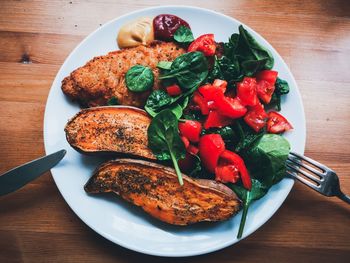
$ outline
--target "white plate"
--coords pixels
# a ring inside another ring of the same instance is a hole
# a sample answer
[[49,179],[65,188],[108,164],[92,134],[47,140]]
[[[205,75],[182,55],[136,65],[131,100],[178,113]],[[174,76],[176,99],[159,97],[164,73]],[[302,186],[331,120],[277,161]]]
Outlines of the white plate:
[[[126,22],[142,16],[154,16],[164,13],[174,14],[189,22],[195,36],[207,33],[214,33],[216,41],[226,41],[231,34],[238,31],[238,26],[242,23],[230,17],[209,10],[191,7],[175,6],[165,6],[140,10],[120,17],[104,25],[91,34],[76,47],[63,64],[56,77],[50,91],[46,107],[44,122],[44,139],[46,153],[51,153],[63,148],[67,150],[67,155],[61,163],[51,170],[54,179],[60,192],[73,211],[90,227],[109,240],[124,247],[140,252],[153,255],[178,257],[198,255],[221,249],[239,241],[236,237],[238,229],[241,213],[225,222],[219,223],[207,223],[184,227],[177,227],[164,224],[151,218],[139,209],[121,200],[116,196],[88,196],[84,191],[83,186],[91,175],[95,167],[104,161],[103,159],[83,156],[70,147],[65,138],[64,127],[68,119],[79,111],[79,107],[64,96],[61,90],[61,80],[76,68],[83,65],[92,58],[117,49],[116,38],[120,26]],[[288,81],[291,91],[283,100],[282,114],[288,118],[294,127],[294,131],[285,134],[294,151],[303,153],[304,149],[306,133],[304,111],[300,95],[295,80],[284,61],[268,42],[250,28],[244,25],[247,30],[264,46],[271,51],[275,59],[275,65],[274,69],[278,71],[280,77]],[[250,209],[245,228],[243,238],[249,235],[256,230],[270,218],[282,204],[293,186],[293,180],[285,179],[273,187],[265,197],[254,203]]]

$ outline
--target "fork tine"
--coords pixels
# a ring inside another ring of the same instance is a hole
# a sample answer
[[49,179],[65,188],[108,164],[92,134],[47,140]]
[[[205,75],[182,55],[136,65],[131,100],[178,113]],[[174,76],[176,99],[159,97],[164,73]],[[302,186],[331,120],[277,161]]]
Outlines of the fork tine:
[[317,191],[319,191],[319,187],[313,184],[309,181],[302,177],[294,173],[287,170],[287,174],[288,174],[293,177],[297,179],[306,185],[313,189]]
[[299,154],[294,152],[290,152],[290,154],[294,156],[311,164],[317,167],[323,171],[324,172],[326,172],[329,168],[326,166],[310,158]]
[[288,161],[292,162],[293,163],[306,169],[312,173],[313,173],[322,178],[326,174],[322,173],[309,165],[308,165],[304,163],[299,159],[297,159],[294,157],[288,157]]
[[286,161],[286,166],[291,170],[296,173],[299,173],[303,175],[316,183],[320,184],[321,182],[319,178],[317,178],[314,176],[302,170],[296,168],[295,166],[291,165],[287,162]]

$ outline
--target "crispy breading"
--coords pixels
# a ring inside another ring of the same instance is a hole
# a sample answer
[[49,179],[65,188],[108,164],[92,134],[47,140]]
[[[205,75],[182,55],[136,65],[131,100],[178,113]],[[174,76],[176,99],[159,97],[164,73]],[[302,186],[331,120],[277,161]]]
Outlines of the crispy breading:
[[133,92],[127,89],[125,82],[125,74],[131,67],[138,64],[150,67],[153,71],[155,80],[153,89],[159,89],[160,83],[158,79],[159,69],[156,67],[159,61],[172,61],[178,56],[186,52],[184,49],[171,42],[165,42],[155,41],[147,46],[139,46],[120,50],[108,53],[107,55],[96,57],[89,61],[86,65],[75,70],[67,77],[62,82],[62,91],[73,100],[77,101],[83,106],[91,107],[96,106],[106,105],[109,99],[113,97],[117,98],[119,104],[140,107],[144,105],[150,91],[139,93]]

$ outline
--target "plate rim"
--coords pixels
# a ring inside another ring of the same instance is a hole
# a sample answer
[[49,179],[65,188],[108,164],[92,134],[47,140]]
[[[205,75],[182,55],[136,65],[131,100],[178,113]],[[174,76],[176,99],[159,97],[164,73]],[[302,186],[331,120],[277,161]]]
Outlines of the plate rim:
[[[172,8],[195,10],[225,17],[227,19],[231,20],[236,23],[241,24],[250,31],[252,31],[261,37],[265,41],[268,43],[272,50],[278,54],[281,58],[281,62],[287,70],[287,74],[291,76],[292,84],[295,88],[296,95],[300,102],[300,109],[302,114],[302,118],[301,120],[304,130],[302,135],[304,140],[301,146],[301,153],[304,153],[306,141],[306,122],[304,106],[300,92],[294,76],[285,62],[282,56],[280,56],[276,49],[259,33],[244,23],[235,18],[216,11],[196,6],[186,5],[162,5],[138,9],[136,10],[117,17],[105,23],[86,36],[68,55],[57,72],[49,91],[46,102],[43,123],[43,133],[45,153],[49,155],[49,147],[47,142],[48,134],[47,128],[45,123],[48,116],[48,103],[51,92],[56,83],[62,81],[59,78],[59,73],[66,65],[75,52],[98,31],[120,19],[124,18],[128,16],[147,11],[152,10]],[[258,224],[250,231],[246,231],[241,239],[235,239],[233,238],[219,245],[212,248],[200,249],[193,253],[189,251],[186,253],[176,254],[173,252],[163,252],[153,251],[137,246],[130,245],[130,243],[125,242],[121,239],[117,238],[102,230],[98,230],[93,224],[91,224],[81,217],[68,201],[68,196],[62,194],[61,188],[56,181],[54,173],[50,171],[55,184],[66,203],[69,207],[76,215],[82,221],[99,235],[120,246],[143,254],[166,257],[189,257],[201,255],[224,249],[225,248],[241,241],[259,229],[272,218],[284,202],[289,195],[294,184],[293,180],[288,189],[285,189],[287,194],[283,198],[279,198],[269,217],[265,221]]]

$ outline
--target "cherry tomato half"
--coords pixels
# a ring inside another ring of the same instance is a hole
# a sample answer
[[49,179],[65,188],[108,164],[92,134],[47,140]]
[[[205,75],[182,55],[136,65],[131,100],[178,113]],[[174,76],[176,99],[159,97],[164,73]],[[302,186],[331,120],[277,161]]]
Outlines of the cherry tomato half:
[[199,154],[202,162],[204,166],[209,172],[214,173],[219,159],[219,157],[225,149],[225,144],[222,138],[219,134],[209,134],[202,136],[199,141]]
[[217,94],[217,95],[214,100],[214,101],[219,113],[223,115],[234,119],[239,118],[245,115],[247,111],[246,107],[242,105],[239,99],[237,98],[233,98],[227,97],[222,94]]
[[245,77],[242,82],[237,83],[237,97],[239,98],[243,105],[254,106],[258,103],[257,90],[257,83],[255,78]]
[[193,41],[188,48],[188,52],[198,51],[202,52],[205,56],[212,56],[214,55],[216,50],[216,46],[214,38],[214,34],[206,34],[202,35]]
[[173,85],[166,87],[166,89],[167,93],[171,96],[177,96],[181,94],[182,92],[181,88],[176,84],[173,84]]
[[243,160],[239,155],[231,151],[227,150],[224,150],[220,156],[220,162],[222,161],[226,161],[228,164],[233,165],[236,167],[240,174],[243,185],[246,189],[250,190],[252,186],[251,178]]
[[188,139],[189,141],[194,142],[198,142],[199,140],[200,134],[202,130],[201,123],[197,121],[191,120],[187,120],[184,122],[179,122],[178,126],[179,128],[180,134]]
[[252,128],[257,132],[258,132],[265,126],[267,117],[267,114],[264,109],[263,105],[259,102],[256,106],[250,108],[247,113],[244,117],[244,121]]
[[204,128],[206,129],[213,128],[221,128],[225,126],[229,125],[232,123],[232,119],[222,115],[215,110],[214,111],[210,111],[208,116],[204,124]]
[[268,113],[267,130],[268,132],[273,133],[282,133],[291,129],[293,129],[292,125],[287,121],[287,119],[280,114],[276,112],[273,111]]

